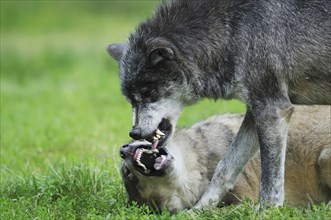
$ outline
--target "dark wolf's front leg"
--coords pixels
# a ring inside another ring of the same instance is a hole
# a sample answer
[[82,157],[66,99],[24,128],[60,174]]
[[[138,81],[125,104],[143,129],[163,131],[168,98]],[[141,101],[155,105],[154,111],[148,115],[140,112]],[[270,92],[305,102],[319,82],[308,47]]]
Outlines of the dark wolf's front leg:
[[262,168],[260,193],[261,197],[261,205],[282,205],[284,200],[284,181],[286,141],[288,128],[288,124],[292,111],[291,105],[286,102],[286,107],[274,107],[263,105],[260,110],[255,110],[253,115],[248,109],[235,141],[229,147],[222,161],[220,161],[215,171],[214,175],[208,188],[198,203],[193,207],[198,209],[219,204],[221,200],[228,190],[232,189],[237,177],[249,160],[250,160],[257,150],[260,142],[261,158],[261,168]]
[[212,206],[216,206],[226,194],[228,190],[232,189],[234,185],[235,180],[246,164],[255,153],[258,149],[258,141],[255,124],[254,118],[251,112],[248,110],[234,142],[229,146],[223,159],[218,164],[215,170],[214,175],[208,188],[200,200],[194,207],[195,208],[200,209],[204,207]]
[[216,169],[210,185],[200,201],[196,204],[195,208],[201,208],[205,206],[210,206],[217,205],[225,195],[226,191],[232,188],[237,177],[251,157],[253,156],[260,143],[261,157],[261,185],[260,189],[261,205],[274,205],[279,206],[283,204],[284,198],[284,189],[285,155],[288,126],[293,107],[288,98],[286,84],[271,71],[262,72],[255,69],[251,71],[247,67],[248,73],[242,79],[244,99],[247,105],[248,110],[237,136],[235,140],[228,149],[222,161],[220,161]]
[[290,101],[287,93],[288,89],[285,78],[276,67],[263,68],[263,64],[257,63],[255,67],[247,67],[248,72],[243,78],[243,84],[246,89],[246,102],[247,106],[252,112],[254,116],[258,138],[259,139],[261,160],[260,204],[262,207],[269,206],[279,206],[283,205],[284,197],[285,158],[286,150],[286,144],[289,122],[293,111],[293,107]]
[[291,104],[285,100],[279,100],[278,102],[272,103],[261,103],[261,106],[256,106],[253,112],[256,120],[257,131],[259,139],[261,156],[261,181],[260,188],[261,206],[279,206],[283,205],[285,195],[284,194],[285,157],[287,137],[289,121],[292,114],[293,108]]

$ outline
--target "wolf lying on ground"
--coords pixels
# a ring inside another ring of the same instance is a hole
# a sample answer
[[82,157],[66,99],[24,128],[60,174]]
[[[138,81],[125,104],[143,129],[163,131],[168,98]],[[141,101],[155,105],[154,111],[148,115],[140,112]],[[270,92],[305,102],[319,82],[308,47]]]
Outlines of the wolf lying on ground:
[[183,107],[195,103],[203,98],[222,99],[238,98],[246,104],[247,112],[237,135],[217,167],[208,189],[194,208],[218,204],[228,189],[232,187],[239,173],[260,147],[261,159],[261,204],[281,206],[284,199],[284,167],[287,132],[293,104],[331,104],[331,0],[276,0],[268,1],[250,0],[176,0],[169,2],[163,1],[152,17],[139,25],[136,31],[130,36],[127,44],[113,44],[108,47],[108,51],[120,63],[120,76],[122,92],[132,104],[133,112],[133,127],[129,135],[136,140],[145,139],[153,143],[153,148],[161,147],[173,133],[179,115]]
[[[124,161],[122,165],[122,175],[130,201],[135,201],[139,204],[146,204],[154,208],[160,209],[165,208],[173,212],[193,206],[207,188],[218,162],[223,157],[227,147],[235,136],[243,119],[243,115],[226,114],[213,116],[204,121],[198,123],[187,129],[179,129],[163,148],[158,149],[159,153],[149,154],[145,152],[151,150],[151,143],[146,141],[136,141],[121,148],[120,152]],[[296,106],[290,124],[286,158],[285,175],[285,198],[289,206],[305,206],[331,201],[331,106]],[[260,156],[258,152],[247,164],[243,171],[239,175],[234,187],[223,199],[224,204],[235,203],[246,197],[257,201],[259,192],[260,170]],[[166,158],[164,164],[159,164],[155,159],[161,155]]]

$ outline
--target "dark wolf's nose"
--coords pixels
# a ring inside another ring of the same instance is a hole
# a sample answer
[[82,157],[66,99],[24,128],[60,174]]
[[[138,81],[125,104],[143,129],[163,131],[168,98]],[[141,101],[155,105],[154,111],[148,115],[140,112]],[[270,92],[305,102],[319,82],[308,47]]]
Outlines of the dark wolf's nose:
[[124,159],[127,157],[128,150],[128,146],[130,145],[127,144],[123,145],[120,149],[120,157]]
[[132,129],[129,134],[130,137],[136,140],[138,140],[142,139],[142,137],[141,128],[134,126],[133,125]]

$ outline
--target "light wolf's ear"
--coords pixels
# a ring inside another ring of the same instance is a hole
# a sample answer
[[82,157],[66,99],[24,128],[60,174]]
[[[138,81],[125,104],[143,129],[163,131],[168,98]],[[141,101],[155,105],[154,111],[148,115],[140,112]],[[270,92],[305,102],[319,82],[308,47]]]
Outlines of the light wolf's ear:
[[155,65],[161,63],[161,62],[169,60],[173,60],[175,55],[172,49],[168,47],[156,47],[158,48],[154,48],[149,54],[149,62],[153,65]]
[[120,61],[122,57],[124,49],[125,49],[126,45],[125,43],[116,43],[108,45],[107,50],[107,51],[111,57],[115,59],[116,61]]

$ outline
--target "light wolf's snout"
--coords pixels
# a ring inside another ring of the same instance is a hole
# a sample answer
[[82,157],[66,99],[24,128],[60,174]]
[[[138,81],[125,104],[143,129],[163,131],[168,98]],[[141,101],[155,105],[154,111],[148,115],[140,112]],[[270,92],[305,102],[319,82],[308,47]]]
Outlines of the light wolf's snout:
[[120,157],[123,159],[125,159],[133,153],[130,151],[130,146],[127,144],[123,145],[120,149],[120,151],[119,154],[120,152]]

